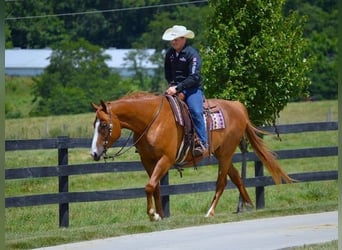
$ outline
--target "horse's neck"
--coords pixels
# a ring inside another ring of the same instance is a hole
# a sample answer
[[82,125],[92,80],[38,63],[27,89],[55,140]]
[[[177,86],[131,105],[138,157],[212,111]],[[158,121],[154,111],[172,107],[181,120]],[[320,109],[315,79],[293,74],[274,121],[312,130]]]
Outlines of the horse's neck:
[[148,125],[152,120],[158,106],[155,100],[125,99],[123,100],[119,100],[112,103],[112,112],[117,116],[120,121],[122,128],[126,128],[135,132],[142,132]]

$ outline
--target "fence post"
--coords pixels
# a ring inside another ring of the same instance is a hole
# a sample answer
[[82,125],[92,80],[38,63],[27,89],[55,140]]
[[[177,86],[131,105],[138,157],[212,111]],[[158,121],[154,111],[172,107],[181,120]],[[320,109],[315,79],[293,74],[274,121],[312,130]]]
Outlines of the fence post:
[[[265,190],[264,186],[260,186],[262,187],[256,187],[255,191],[256,193],[256,209],[261,209],[265,207],[265,197],[264,190]],[[259,177],[264,175],[264,170],[263,165],[261,161],[255,161],[255,177]]]
[[[162,198],[162,205],[164,213],[164,217],[170,217],[170,206],[169,202],[170,200],[170,196],[168,195],[162,195],[161,200]],[[160,185],[169,185],[169,172],[167,172],[162,178],[160,182]]]
[[[67,144],[69,140],[69,137],[65,136],[60,136],[57,141],[58,145],[58,165],[67,165],[68,163],[68,146]],[[69,225],[69,203],[59,203],[59,227],[68,227]],[[59,193],[68,192],[68,180],[69,180],[68,176],[59,176]]]

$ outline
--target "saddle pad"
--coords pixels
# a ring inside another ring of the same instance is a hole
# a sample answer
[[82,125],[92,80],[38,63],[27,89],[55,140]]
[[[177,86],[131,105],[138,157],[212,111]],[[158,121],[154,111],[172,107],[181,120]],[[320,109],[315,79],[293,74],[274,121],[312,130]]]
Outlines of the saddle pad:
[[[210,107],[210,111],[203,114],[206,125],[207,126],[208,126],[206,116],[209,112],[210,116],[211,117],[208,118],[212,120],[209,122],[209,129],[210,131],[220,129],[224,129],[226,125],[225,126],[225,122],[222,111],[221,109],[217,109],[216,108],[214,112]],[[178,101],[174,97],[170,95],[166,95],[167,99],[169,102],[171,106],[176,121],[180,126],[184,126],[185,124],[184,118]]]
[[[221,109],[218,109],[218,110],[214,112],[210,112],[210,115],[211,121],[209,125],[209,129],[210,131],[220,129],[224,129],[225,127],[225,121]],[[205,118],[205,114],[204,117],[204,118],[206,122],[207,122]]]

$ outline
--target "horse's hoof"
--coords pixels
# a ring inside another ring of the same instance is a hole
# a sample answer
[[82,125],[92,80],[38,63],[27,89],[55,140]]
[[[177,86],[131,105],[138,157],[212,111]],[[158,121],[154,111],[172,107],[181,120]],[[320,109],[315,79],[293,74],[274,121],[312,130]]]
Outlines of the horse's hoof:
[[215,215],[215,208],[212,206],[211,206],[205,216],[207,218],[211,216],[212,217],[216,216]]
[[158,213],[154,213],[153,217],[153,221],[161,221],[161,219],[162,219]]
[[249,212],[253,210],[254,207],[252,203],[244,202],[246,203],[243,203],[239,204],[235,213],[236,214],[245,212]]
[[205,216],[206,218],[210,217],[214,217],[215,215],[215,213],[213,209],[209,209]]
[[205,218],[214,217],[216,215],[212,214],[207,214],[206,213]]
[[150,221],[161,221],[162,219],[158,213],[153,213],[155,214],[150,214],[149,217],[150,217]]
[[246,203],[245,206],[248,212],[249,212],[253,211],[254,207],[254,205],[250,203]]
[[149,211],[149,216],[151,221],[158,221],[162,220],[161,216],[152,209]]

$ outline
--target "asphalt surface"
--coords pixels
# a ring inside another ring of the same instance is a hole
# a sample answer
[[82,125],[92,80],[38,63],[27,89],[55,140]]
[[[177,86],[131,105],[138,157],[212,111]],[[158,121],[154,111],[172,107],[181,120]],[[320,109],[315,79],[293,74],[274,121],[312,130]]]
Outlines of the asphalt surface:
[[81,242],[50,247],[39,249],[54,250],[66,250],[70,249],[75,250],[111,250],[115,249],[124,250],[142,250],[146,249],[151,250],[191,250],[195,249],[202,250],[226,249],[239,250],[266,250],[287,249],[291,247],[327,242],[338,239],[338,213],[336,211],[322,213],[290,216],[269,218],[200,226],[147,233],[127,235],[123,236],[104,239]]

